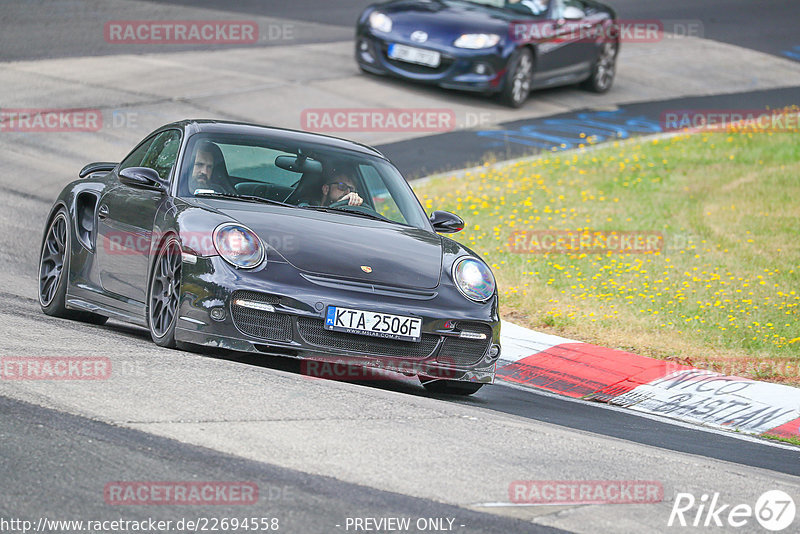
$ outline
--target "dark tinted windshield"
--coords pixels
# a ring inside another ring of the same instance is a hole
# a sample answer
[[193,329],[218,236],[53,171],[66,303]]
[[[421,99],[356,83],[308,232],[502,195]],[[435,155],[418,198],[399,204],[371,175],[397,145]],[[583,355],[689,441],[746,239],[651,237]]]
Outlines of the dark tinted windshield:
[[[299,208],[342,208],[365,215],[377,215],[390,221],[423,229],[430,229],[425,213],[411,189],[395,167],[383,159],[316,143],[297,144],[278,137],[235,135],[196,134],[190,138],[183,163],[178,190],[178,196],[205,196],[216,194],[249,196],[286,203]],[[348,205],[352,194],[359,199],[357,206]]]

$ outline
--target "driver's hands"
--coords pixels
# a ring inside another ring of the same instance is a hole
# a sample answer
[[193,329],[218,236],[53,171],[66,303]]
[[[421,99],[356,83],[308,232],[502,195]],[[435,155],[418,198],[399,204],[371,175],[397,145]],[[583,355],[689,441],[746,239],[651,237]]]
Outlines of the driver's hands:
[[358,206],[363,203],[363,199],[355,192],[351,192],[341,198],[338,202],[342,202],[347,201],[349,205],[354,206]]

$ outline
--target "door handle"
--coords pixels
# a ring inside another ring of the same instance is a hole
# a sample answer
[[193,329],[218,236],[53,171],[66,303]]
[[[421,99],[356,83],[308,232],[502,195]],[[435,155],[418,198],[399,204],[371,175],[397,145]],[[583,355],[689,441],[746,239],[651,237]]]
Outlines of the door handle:
[[107,205],[103,204],[99,206],[98,213],[98,218],[102,220],[107,218],[109,214],[109,210]]

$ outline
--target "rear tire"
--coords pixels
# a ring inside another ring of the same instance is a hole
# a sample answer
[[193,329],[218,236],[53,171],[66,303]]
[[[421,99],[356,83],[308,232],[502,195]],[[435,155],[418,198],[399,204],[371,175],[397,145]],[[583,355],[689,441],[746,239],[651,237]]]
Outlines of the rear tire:
[[49,225],[40,250],[38,299],[43,312],[50,316],[81,321],[97,325],[104,325],[108,317],[89,312],[66,309],[66,289],[69,277],[69,262],[71,250],[71,228],[69,215],[66,209],[62,207],[56,213]]
[[467,396],[476,393],[484,384],[480,383],[445,380],[439,380],[419,377],[424,388],[431,393]]
[[531,90],[534,71],[534,64],[533,55],[528,48],[519,48],[512,56],[509,62],[500,98],[503,103],[513,108],[518,108],[525,104],[529,95]]

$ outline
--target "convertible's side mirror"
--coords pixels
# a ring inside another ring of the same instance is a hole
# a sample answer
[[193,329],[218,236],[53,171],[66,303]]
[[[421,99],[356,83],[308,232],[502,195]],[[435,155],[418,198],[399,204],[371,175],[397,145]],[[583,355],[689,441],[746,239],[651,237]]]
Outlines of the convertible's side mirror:
[[456,233],[464,229],[464,221],[458,216],[452,213],[445,211],[434,211],[431,215],[429,219],[435,231],[439,233]]
[[162,182],[158,173],[153,169],[145,167],[129,167],[119,171],[119,180],[124,184],[132,187],[162,191],[166,191],[166,185]]
[[567,20],[579,20],[584,19],[585,15],[584,11],[577,7],[573,6],[565,6],[562,17]]

